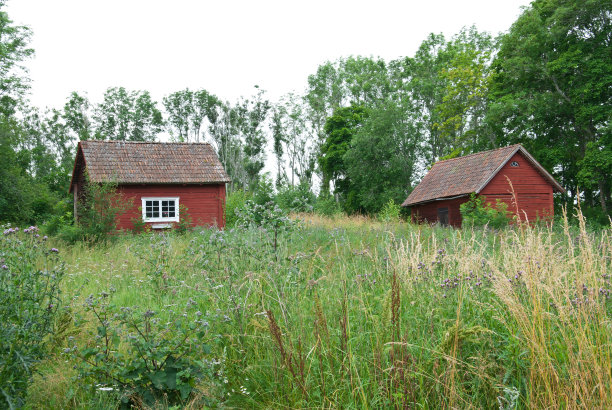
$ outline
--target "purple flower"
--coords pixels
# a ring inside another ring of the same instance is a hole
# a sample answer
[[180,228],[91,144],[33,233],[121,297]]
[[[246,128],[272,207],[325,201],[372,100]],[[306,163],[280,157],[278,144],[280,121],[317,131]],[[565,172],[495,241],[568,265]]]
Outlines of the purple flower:
[[8,268],[9,267],[5,264],[4,263],[1,267],[2,269],[7,270]]
[[47,235],[43,236],[43,238],[41,239],[46,240],[49,238],[46,236]]
[[51,248],[51,249],[50,251],[54,253],[58,253],[60,251],[56,248]]

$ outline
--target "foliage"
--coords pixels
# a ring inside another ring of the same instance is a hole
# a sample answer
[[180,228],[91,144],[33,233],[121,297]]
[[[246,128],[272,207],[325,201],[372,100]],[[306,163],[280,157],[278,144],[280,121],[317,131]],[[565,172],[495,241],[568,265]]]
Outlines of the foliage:
[[475,194],[471,194],[469,201],[460,205],[460,210],[462,218],[462,225],[467,226],[474,226],[481,227],[485,225],[497,229],[507,227],[511,220],[507,210],[507,204],[498,199],[494,207],[487,201],[485,197]]
[[142,233],[147,231],[147,228],[151,225],[149,225],[145,222],[143,217],[142,214],[142,206],[139,206],[139,213],[137,217],[133,218],[131,218],[132,228],[132,232],[135,233]]
[[45,223],[42,228],[45,233],[52,236],[56,235],[65,227],[73,225],[74,222],[73,207],[72,201],[62,200],[57,202],[53,208],[52,215]]
[[365,118],[362,127],[356,132],[349,150],[344,154],[343,161],[346,167],[346,173],[351,184],[349,190],[355,199],[355,204],[352,209],[345,205],[346,211],[362,210],[369,214],[377,214],[389,200],[396,202],[405,200],[407,190],[413,178],[418,158],[419,148],[419,133],[411,120],[408,107],[401,107],[394,103],[371,110],[369,116]]
[[64,275],[65,269],[58,257],[58,250],[54,248],[49,249],[46,236],[41,238],[36,227],[32,226],[26,229],[12,228],[5,229],[0,239],[0,403],[2,407],[17,408],[23,405],[25,392],[37,365],[47,354],[45,342],[53,332],[54,319],[60,307],[60,283]]
[[225,222],[227,227],[233,227],[236,223],[238,219],[240,211],[244,206],[248,198],[248,196],[246,192],[242,190],[235,190],[227,195],[225,205]]
[[612,99],[612,67],[609,63],[612,26],[612,4],[605,0],[535,0],[520,16],[508,32],[501,37],[499,49],[493,64],[492,105],[489,110],[489,123],[493,126],[500,144],[520,142],[549,170],[554,170],[562,185],[568,189],[567,204],[574,204],[578,197],[577,186],[584,190],[585,207],[599,206],[605,214],[610,211],[610,159],[612,152],[610,146],[610,103]]
[[293,230],[296,226],[296,222],[289,218],[286,212],[282,210],[279,206],[272,201],[262,205],[247,199],[243,208],[241,208],[237,223],[241,227],[260,228],[271,235],[271,244],[274,254],[277,254],[279,234]]
[[191,216],[188,212],[188,208],[184,205],[180,203],[179,210],[179,214],[180,218],[179,222],[175,224],[175,231],[180,234],[185,234],[188,230],[192,228],[193,222]]
[[274,189],[273,184],[268,174],[264,174],[250,185],[249,189],[250,199],[257,204],[262,205],[266,204],[274,199]]
[[188,89],[175,92],[163,98],[163,102],[167,115],[166,123],[170,133],[175,140],[182,142],[195,142],[199,144],[203,130],[206,118],[210,124],[214,124],[218,119],[217,106],[222,103],[216,96],[203,89],[195,91],[192,91]]
[[95,344],[78,346],[75,339],[64,351],[77,360],[80,378],[91,383],[92,389],[119,389],[125,408],[144,404],[150,406],[162,400],[171,405],[185,403],[193,393],[195,386],[203,380],[212,380],[215,365],[206,358],[210,352],[210,347],[205,341],[208,337],[208,321],[197,308],[197,303],[190,299],[184,307],[166,313],[132,307],[119,307],[112,302],[112,289],[110,293],[103,292],[96,296],[90,295],[85,301],[84,312],[92,315],[96,322],[96,332],[92,337],[96,340]]
[[32,177],[23,167],[24,158],[18,150],[16,142],[18,138],[6,124],[0,122],[0,155],[2,159],[0,163],[0,221],[16,223],[33,223],[42,222],[48,215],[53,203],[57,201],[54,195],[43,182]]
[[96,242],[108,239],[117,230],[117,218],[133,205],[124,198],[122,194],[117,191],[117,185],[112,183],[94,183],[87,180],[82,189],[77,206],[77,223],[71,226],[65,226],[59,233],[59,237],[68,242],[73,243],[79,240],[83,240],[91,242]]
[[342,209],[334,197],[328,194],[329,195],[320,195],[317,199],[314,205],[314,212],[319,215],[328,216],[337,216],[342,213]]
[[162,114],[156,106],[156,102],[152,100],[148,91],[129,91],[122,87],[108,88],[104,95],[104,101],[95,107],[94,114],[94,119],[96,123],[95,138],[100,139],[122,140],[127,141],[153,141],[163,128],[163,121]]
[[273,200],[280,208],[286,212],[312,212],[316,197],[312,192],[308,183],[307,182],[303,182],[296,186],[289,185],[281,187]]
[[328,118],[325,123],[325,141],[322,145],[320,155],[318,159],[323,175],[323,179],[322,192],[329,193],[329,184],[333,181],[335,188],[335,192],[346,196],[349,194],[350,182],[347,175],[346,166],[344,162],[344,156],[350,149],[353,137],[367,115],[367,111],[364,107],[355,106],[339,108],[334,111],[334,115]]
[[31,30],[27,27],[14,25],[4,10],[6,7],[6,0],[0,0],[0,7],[0,114],[5,117],[9,117],[13,115],[18,104],[23,98],[29,87],[28,80],[25,76],[25,69],[20,64],[25,60],[33,56],[34,50],[28,47],[32,35]]
[[378,214],[378,219],[384,222],[396,222],[400,221],[401,207],[397,204],[391,199],[382,207],[382,208]]

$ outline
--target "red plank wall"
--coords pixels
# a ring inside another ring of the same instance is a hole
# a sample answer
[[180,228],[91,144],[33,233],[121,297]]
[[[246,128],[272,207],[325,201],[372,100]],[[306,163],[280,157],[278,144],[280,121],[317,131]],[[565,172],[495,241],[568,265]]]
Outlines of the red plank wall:
[[187,207],[193,226],[198,226],[215,225],[220,228],[224,227],[225,187],[224,183],[214,185],[121,185],[118,189],[122,194],[126,201],[132,201],[132,205],[130,209],[118,218],[118,229],[132,229],[133,225],[132,220],[141,218],[142,197],[179,197],[179,205]]
[[449,225],[456,227],[460,227],[461,223],[460,204],[467,202],[468,198],[464,197],[460,198],[430,202],[420,205],[412,206],[412,220],[416,222],[426,221],[424,222],[434,223],[438,221],[438,209],[441,208],[447,207],[449,211]]
[[[494,205],[497,198],[508,204],[508,211],[518,216],[523,220],[534,222],[538,219],[547,219],[553,217],[553,188],[549,183],[531,164],[521,153],[515,154],[480,193],[486,197],[486,201]],[[513,160],[519,163],[518,167],[511,167]],[[512,195],[513,188],[516,198],[516,203]],[[508,178],[512,184],[511,188]]]

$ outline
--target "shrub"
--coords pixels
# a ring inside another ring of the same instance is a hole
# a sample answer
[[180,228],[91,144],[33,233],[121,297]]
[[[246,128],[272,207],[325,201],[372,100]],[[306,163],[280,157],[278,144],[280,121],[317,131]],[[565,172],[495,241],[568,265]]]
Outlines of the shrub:
[[274,200],[274,191],[273,184],[268,174],[264,174],[264,175],[260,177],[258,181],[251,186],[249,186],[249,191],[251,196],[251,200],[256,203],[260,205],[264,205],[269,202]]
[[227,195],[225,207],[225,221],[227,226],[230,227],[235,225],[238,219],[238,215],[240,211],[244,206],[248,198],[247,194],[242,190],[236,190]]
[[131,218],[132,226],[132,232],[135,233],[140,233],[145,232],[148,226],[145,222],[142,216],[142,207],[139,207],[139,212],[137,217]]
[[264,205],[260,205],[252,201],[246,201],[245,205],[241,210],[238,221],[239,224],[246,227],[257,227],[262,228],[272,236],[272,240],[271,244],[275,255],[276,254],[278,245],[278,237],[279,233],[292,230],[297,224],[287,216],[286,212],[279,208],[275,203],[271,201]]
[[315,213],[325,216],[336,216],[342,213],[342,210],[340,206],[333,196],[329,195],[320,195],[317,199],[314,205],[314,209]]
[[86,313],[90,313],[96,320],[96,331],[91,335],[96,341],[79,347],[72,338],[72,344],[63,351],[77,360],[77,369],[81,378],[89,382],[92,389],[118,390],[122,402],[129,406],[152,406],[161,401],[165,401],[170,405],[182,404],[189,399],[196,385],[204,380],[213,381],[215,362],[205,360],[210,351],[210,346],[202,341],[207,338],[208,323],[196,307],[197,303],[190,299],[181,311],[156,312],[136,307],[119,307],[112,303],[113,290],[95,296],[91,295],[86,299],[84,306]]
[[499,229],[508,225],[511,220],[508,213],[506,204],[498,199],[495,206],[491,206],[491,204],[486,202],[484,197],[471,193],[469,201],[460,205],[460,210],[462,217],[462,223],[468,226],[475,226],[479,227],[487,225],[493,228]]
[[287,212],[312,212],[316,197],[311,191],[309,185],[306,183],[302,183],[297,186],[286,186],[281,188],[276,196],[275,201],[278,206]]
[[64,227],[72,225],[74,221],[72,201],[66,200],[61,200],[56,203],[53,208],[53,216],[50,217],[42,227],[44,232],[49,235],[57,235]]
[[394,202],[393,199],[389,199],[389,201],[385,204],[381,210],[378,215],[379,220],[383,222],[396,222],[400,221],[401,207]]
[[132,204],[124,198],[121,194],[117,192],[117,185],[112,183],[106,183],[100,184],[87,181],[84,185],[81,199],[77,205],[78,221],[76,225],[67,225],[60,229],[58,233],[60,238],[70,243],[80,240],[84,240],[95,242],[107,239],[109,235],[115,232],[117,227],[117,217],[124,213]]
[[175,224],[175,231],[180,234],[184,234],[191,229],[192,225],[192,220],[191,216],[188,212],[188,208],[184,205],[180,203],[179,210],[179,222]]
[[46,355],[45,339],[52,334],[54,319],[60,305],[60,283],[64,273],[64,266],[59,261],[57,248],[48,249],[45,236],[41,238],[36,227],[31,227],[21,231],[17,228],[6,229],[0,239],[0,407],[16,408],[23,406],[23,398],[32,375],[34,366]]

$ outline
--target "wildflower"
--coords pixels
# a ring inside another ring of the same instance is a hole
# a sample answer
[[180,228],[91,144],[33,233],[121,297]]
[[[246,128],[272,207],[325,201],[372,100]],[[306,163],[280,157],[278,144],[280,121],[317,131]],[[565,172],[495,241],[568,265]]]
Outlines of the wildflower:
[[45,235],[45,237],[44,235],[42,239],[45,241],[48,239],[48,236]]
[[1,267],[2,269],[7,270],[8,268],[9,267],[5,264],[4,263]]
[[59,253],[59,250],[56,248],[51,248],[50,252],[51,251],[53,253]]

